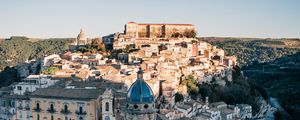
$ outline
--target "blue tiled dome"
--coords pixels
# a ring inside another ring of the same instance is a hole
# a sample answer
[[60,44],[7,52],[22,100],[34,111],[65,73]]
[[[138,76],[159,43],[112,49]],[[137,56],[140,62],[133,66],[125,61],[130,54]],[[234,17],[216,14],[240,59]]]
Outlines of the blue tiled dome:
[[[152,90],[148,84],[143,80],[144,79],[140,77],[140,79],[138,76],[138,78],[131,86],[128,91],[127,96],[127,102],[130,103],[138,104],[147,103],[152,103],[154,100],[154,96]],[[138,74],[142,74],[142,73],[141,69],[138,73]]]

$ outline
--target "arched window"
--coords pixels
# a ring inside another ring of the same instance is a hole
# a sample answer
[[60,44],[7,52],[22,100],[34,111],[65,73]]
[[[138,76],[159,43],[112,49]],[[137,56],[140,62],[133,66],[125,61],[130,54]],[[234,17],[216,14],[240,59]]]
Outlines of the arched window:
[[106,102],[105,105],[105,111],[109,111],[109,102]]
[[40,108],[40,107],[39,103],[36,103],[36,109],[39,110]]
[[52,104],[50,104],[50,110],[53,111],[54,109],[54,105]]
[[144,104],[144,107],[146,110],[149,106],[146,104],[145,106]]
[[64,111],[67,112],[68,112],[68,106],[66,105],[64,105]]
[[138,105],[136,104],[134,104],[134,109],[137,109],[138,107]]
[[105,120],[110,120],[110,118],[111,117],[107,116],[106,115]]
[[83,113],[83,107],[79,107],[79,113]]

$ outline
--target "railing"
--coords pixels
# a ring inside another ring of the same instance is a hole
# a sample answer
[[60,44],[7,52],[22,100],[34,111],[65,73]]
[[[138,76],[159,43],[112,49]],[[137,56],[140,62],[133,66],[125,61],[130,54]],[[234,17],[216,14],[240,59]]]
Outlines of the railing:
[[22,110],[20,109],[22,109],[24,108],[20,105],[19,104],[18,109]]
[[60,112],[63,114],[67,114],[72,113],[68,110],[62,109]]
[[55,113],[57,111],[54,109],[50,109],[50,108],[46,110],[50,113]]
[[34,111],[39,112],[42,110],[39,108],[33,108]]
[[74,112],[78,115],[86,115],[87,114],[86,111],[78,111],[78,110]]
[[30,107],[29,106],[25,106],[25,110],[30,110]]

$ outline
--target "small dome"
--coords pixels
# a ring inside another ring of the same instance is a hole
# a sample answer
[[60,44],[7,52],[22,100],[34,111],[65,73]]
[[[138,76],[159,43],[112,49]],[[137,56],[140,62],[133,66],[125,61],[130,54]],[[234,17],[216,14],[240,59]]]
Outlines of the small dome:
[[85,33],[86,32],[82,29],[80,29],[80,32],[77,37],[77,40],[86,40],[87,39]]
[[[138,78],[131,86],[128,91],[127,98],[127,103],[141,104],[144,103],[150,103],[154,102],[154,96],[152,90],[148,84],[142,79],[144,78]],[[138,73],[139,74],[143,74],[142,70],[140,69]]]

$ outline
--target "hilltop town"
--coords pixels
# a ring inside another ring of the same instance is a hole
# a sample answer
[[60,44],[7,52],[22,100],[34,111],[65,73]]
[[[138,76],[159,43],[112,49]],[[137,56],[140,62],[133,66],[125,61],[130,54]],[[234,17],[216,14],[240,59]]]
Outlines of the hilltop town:
[[0,88],[0,118],[5,120],[14,119],[39,120],[43,119],[52,120],[86,120],[140,120],[144,119],[149,120],[175,120],[179,119],[204,120],[218,120],[249,119],[255,116],[252,112],[252,106],[246,103],[232,104],[228,104],[223,101],[212,101],[208,96],[200,95],[199,86],[204,85],[213,85],[224,86],[233,81],[233,69],[238,65],[237,56],[227,56],[224,50],[196,38],[197,32],[194,25],[190,24],[149,24],[132,22],[128,22],[125,26],[124,32],[119,32],[104,36],[100,39],[89,39],[82,28],[76,39],[69,43],[68,50],[46,55],[42,58],[29,60],[16,66],[17,76],[21,80],[10,85]]

